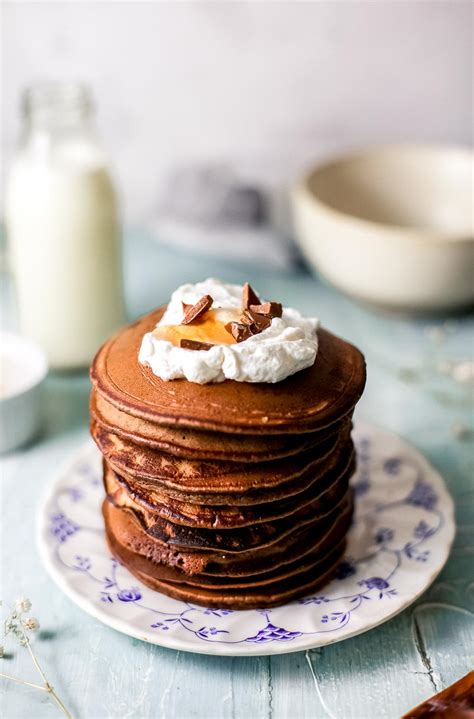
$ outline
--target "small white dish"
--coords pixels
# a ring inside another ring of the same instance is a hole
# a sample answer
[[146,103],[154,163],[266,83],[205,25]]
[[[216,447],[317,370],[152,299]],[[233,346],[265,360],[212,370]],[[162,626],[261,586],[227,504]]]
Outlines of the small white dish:
[[319,166],[306,176],[293,193],[293,206],[297,240],[309,264],[338,288],[359,299],[397,309],[429,311],[451,310],[474,303],[473,153],[467,149],[438,146],[410,145],[394,145],[359,152]]
[[313,595],[273,609],[239,611],[203,607],[171,598],[147,588],[113,558],[106,544],[101,508],[104,492],[101,477],[101,456],[92,441],[72,458],[52,483],[39,515],[38,540],[41,557],[48,571],[60,589],[76,604],[99,621],[132,637],[174,649],[207,654],[232,656],[278,654],[324,646],[362,633],[390,619],[415,601],[434,580],[447,560],[455,532],[453,503],[441,477],[415,449],[397,436],[359,423],[353,433],[358,452],[358,469],[351,481],[355,496],[355,518],[349,533],[346,556],[339,566],[335,579]]
[[27,339],[15,334],[3,332],[0,335],[0,453],[8,452],[25,444],[37,434],[41,421],[41,401],[42,385],[48,370],[47,360],[45,355],[39,347]]

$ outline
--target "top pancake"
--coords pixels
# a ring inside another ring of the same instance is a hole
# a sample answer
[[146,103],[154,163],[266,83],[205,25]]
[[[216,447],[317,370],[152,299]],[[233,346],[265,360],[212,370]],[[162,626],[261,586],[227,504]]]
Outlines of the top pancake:
[[314,365],[274,384],[227,381],[220,383],[201,385],[182,379],[163,381],[137,361],[143,334],[152,331],[166,309],[160,308],[122,330],[103,345],[95,357],[91,369],[91,379],[97,392],[119,410],[159,425],[185,427],[216,431],[266,435],[318,431],[350,412],[362,394],[365,383],[365,363],[362,354],[353,346],[323,329],[318,329],[319,347]]

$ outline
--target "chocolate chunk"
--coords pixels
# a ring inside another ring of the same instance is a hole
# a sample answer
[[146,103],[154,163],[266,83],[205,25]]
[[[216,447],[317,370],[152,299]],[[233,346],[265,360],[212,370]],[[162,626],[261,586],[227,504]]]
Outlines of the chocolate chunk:
[[241,316],[240,321],[241,324],[245,325],[251,329],[254,333],[258,333],[259,331],[252,316],[247,312],[249,311],[245,311]]
[[243,312],[241,322],[251,327],[255,325],[257,332],[261,332],[266,329],[271,325],[271,317],[262,314],[258,314],[249,309],[248,309]]
[[226,324],[225,329],[233,336],[237,343],[239,343],[248,339],[254,334],[249,326],[238,322],[233,321]]
[[180,347],[185,349],[196,350],[200,350],[207,351],[215,345],[188,339],[180,339]]
[[183,302],[183,307],[184,315],[181,324],[187,325],[191,323],[208,310],[212,306],[213,302],[213,298],[209,295],[204,295],[196,304],[189,306],[188,304],[185,309]]
[[251,304],[249,308],[254,313],[267,316],[273,318],[282,316],[282,307],[281,303],[269,301],[261,304]]
[[190,304],[188,304],[182,301],[181,303],[182,305],[183,314],[184,314],[193,306]]
[[260,300],[252,288],[249,283],[245,283],[243,287],[242,305],[242,309],[245,310],[249,308],[251,304],[258,305],[260,304]]

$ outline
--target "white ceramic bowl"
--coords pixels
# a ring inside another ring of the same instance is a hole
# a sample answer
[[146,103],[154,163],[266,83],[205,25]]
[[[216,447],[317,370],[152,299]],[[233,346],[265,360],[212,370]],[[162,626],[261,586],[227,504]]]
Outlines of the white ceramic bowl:
[[310,172],[294,190],[292,199],[297,240],[308,262],[338,288],[360,299],[393,308],[409,310],[451,310],[474,302],[473,185],[473,154],[465,149],[436,146],[394,145],[361,152],[325,164]]
[[46,357],[40,349],[30,341],[12,333],[0,333],[0,453],[10,451],[25,444],[37,434],[41,423],[42,413],[42,404],[41,400],[42,386],[48,370]]

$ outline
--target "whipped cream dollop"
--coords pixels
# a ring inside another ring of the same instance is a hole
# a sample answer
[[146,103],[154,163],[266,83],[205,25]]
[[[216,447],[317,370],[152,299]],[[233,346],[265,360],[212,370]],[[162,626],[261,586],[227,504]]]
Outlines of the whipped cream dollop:
[[213,309],[220,308],[234,312],[241,308],[243,287],[239,285],[225,284],[218,280],[210,278],[202,282],[182,285],[173,294],[166,310],[155,330],[144,335],[139,352],[139,362],[151,368],[153,374],[164,380],[183,378],[201,384],[230,380],[255,383],[276,383],[314,363],[318,348],[317,330],[319,323],[316,318],[305,318],[295,309],[283,308],[282,316],[273,318],[270,327],[241,342],[229,344],[216,344],[206,351],[185,349],[159,336],[162,328],[179,325],[183,318],[183,303],[193,305],[205,295],[213,297]]

